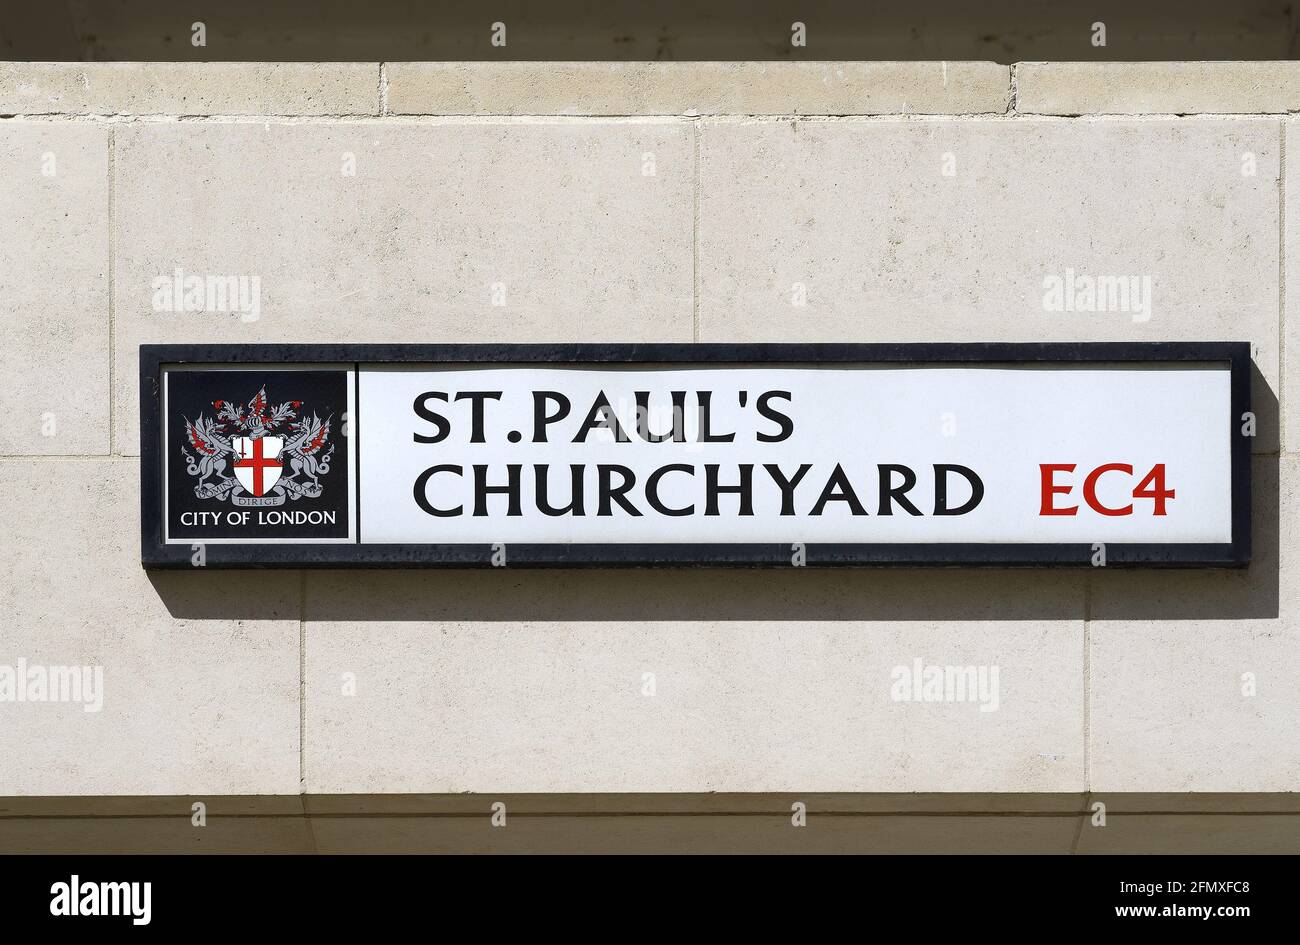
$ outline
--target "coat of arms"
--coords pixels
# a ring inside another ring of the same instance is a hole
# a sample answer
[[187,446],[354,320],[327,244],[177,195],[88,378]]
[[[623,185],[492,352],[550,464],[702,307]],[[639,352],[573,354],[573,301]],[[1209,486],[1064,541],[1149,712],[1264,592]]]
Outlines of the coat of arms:
[[289,401],[273,406],[269,403],[264,385],[246,406],[222,399],[212,403],[216,415],[210,418],[201,414],[192,422],[185,417],[185,442],[181,447],[188,474],[197,477],[194,494],[199,498],[230,502],[237,506],[265,507],[283,505],[287,499],[316,498],[323,492],[319,477],[328,473],[334,445],[329,443],[330,418],[300,415],[301,401]]

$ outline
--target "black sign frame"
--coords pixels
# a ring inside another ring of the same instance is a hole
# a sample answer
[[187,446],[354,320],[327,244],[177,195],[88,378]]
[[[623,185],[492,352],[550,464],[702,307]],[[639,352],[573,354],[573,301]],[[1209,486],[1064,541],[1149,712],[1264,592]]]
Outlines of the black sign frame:
[[[1232,542],[1217,544],[1107,542],[1106,567],[1245,567],[1251,557],[1251,439],[1241,433],[1242,416],[1251,410],[1251,346],[1244,342],[1086,342],[1082,343],[568,344],[221,344],[140,345],[140,427],[142,566],[152,569],[193,568],[194,550],[190,544],[164,544],[162,512],[164,477],[161,437],[161,379],[164,366],[202,365],[433,363],[640,364],[1021,363],[1216,362],[1230,365],[1231,502]],[[352,544],[205,544],[203,559],[206,568],[493,568],[493,544],[360,544]],[[507,567],[550,568],[595,567],[792,567],[792,548],[786,543],[594,544],[509,544]],[[1096,550],[1090,543],[808,543],[805,566],[984,566],[1007,567],[1090,566]]]

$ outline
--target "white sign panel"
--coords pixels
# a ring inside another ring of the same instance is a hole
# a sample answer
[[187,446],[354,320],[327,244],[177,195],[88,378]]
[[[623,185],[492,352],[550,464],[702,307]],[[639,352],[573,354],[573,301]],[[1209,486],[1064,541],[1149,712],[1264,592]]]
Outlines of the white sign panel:
[[1231,541],[1231,456],[1225,430],[1230,408],[1229,372],[1195,365],[1175,370],[1151,367],[766,367],[705,365],[630,369],[519,366],[487,369],[363,367],[360,376],[362,542],[714,542],[1159,542],[1226,543]]

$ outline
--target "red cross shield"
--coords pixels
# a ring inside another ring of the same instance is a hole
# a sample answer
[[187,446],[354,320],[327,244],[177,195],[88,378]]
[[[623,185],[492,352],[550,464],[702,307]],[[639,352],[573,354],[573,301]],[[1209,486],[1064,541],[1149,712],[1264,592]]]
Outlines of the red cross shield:
[[279,457],[284,441],[282,436],[265,436],[258,438],[240,436],[232,438],[231,443],[239,457],[232,468],[240,484],[255,497],[261,497],[272,489],[281,476],[282,466]]

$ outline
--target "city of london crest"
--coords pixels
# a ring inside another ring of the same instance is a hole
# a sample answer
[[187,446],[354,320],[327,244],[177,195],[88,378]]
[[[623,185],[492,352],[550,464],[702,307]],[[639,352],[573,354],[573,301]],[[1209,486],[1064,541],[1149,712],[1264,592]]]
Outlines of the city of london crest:
[[213,401],[214,416],[199,415],[193,422],[185,417],[185,438],[181,448],[189,475],[197,478],[193,491],[198,498],[229,502],[241,507],[269,507],[282,505],[288,500],[319,497],[324,491],[319,478],[329,473],[333,444],[329,442],[331,417],[322,420],[316,415],[306,416],[300,401],[287,401],[276,406],[269,403],[264,385],[245,406],[226,400]]

